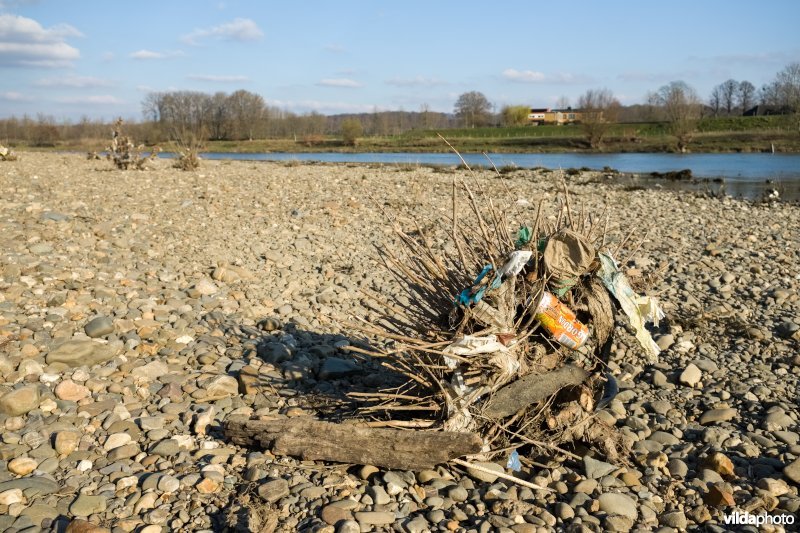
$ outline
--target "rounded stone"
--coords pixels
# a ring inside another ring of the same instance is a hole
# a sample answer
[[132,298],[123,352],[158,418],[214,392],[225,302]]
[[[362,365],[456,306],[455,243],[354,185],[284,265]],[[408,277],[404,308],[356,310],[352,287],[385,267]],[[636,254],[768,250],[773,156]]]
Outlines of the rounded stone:
[[59,455],[64,456],[68,455],[77,449],[80,439],[80,435],[74,431],[64,430],[66,431],[60,431],[55,435],[54,446],[55,450]]
[[54,392],[57,398],[61,400],[77,402],[89,396],[91,393],[89,389],[83,385],[78,384],[70,379],[67,379],[62,381],[55,387]]
[[29,457],[18,457],[10,461],[7,466],[8,470],[12,473],[21,476],[26,476],[35,470],[38,465],[38,461]]
[[610,515],[620,515],[625,516],[635,521],[638,516],[638,512],[636,502],[629,496],[619,493],[604,493],[598,498],[600,509]]
[[40,399],[38,386],[34,385],[28,385],[12,391],[6,394],[0,398],[0,413],[12,416],[20,416],[25,414],[39,406]]
[[110,334],[114,332],[114,325],[111,318],[103,316],[99,316],[88,322],[84,327],[84,331],[89,338],[99,338]]

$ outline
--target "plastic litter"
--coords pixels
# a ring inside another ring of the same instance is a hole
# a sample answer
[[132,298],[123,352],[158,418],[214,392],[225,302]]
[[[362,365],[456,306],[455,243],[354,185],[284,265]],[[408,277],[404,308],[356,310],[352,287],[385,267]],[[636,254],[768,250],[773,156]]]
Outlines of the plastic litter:
[[563,345],[573,349],[579,348],[588,338],[588,327],[576,319],[575,313],[562,303],[551,293],[544,291],[536,310],[535,318],[541,323],[542,327],[550,333],[556,341]]
[[520,226],[515,243],[516,248],[520,248],[526,245],[531,241],[532,235],[532,229],[527,226]]
[[520,460],[518,451],[516,449],[511,452],[507,461],[506,468],[516,472],[520,471],[522,467]]
[[[457,303],[463,306],[468,306],[481,301],[489,285],[483,279],[488,279],[487,275],[493,270],[492,265],[485,265],[470,287],[463,290],[459,295],[457,299]],[[499,281],[496,285],[499,286]]]
[[[463,356],[483,354],[488,354],[507,350],[506,346],[499,341],[496,335],[490,335],[483,337],[468,335],[459,338],[443,350],[443,354],[450,354],[458,356]],[[447,366],[452,369],[456,368],[459,360],[445,355],[444,359]]]
[[646,296],[641,296],[634,292],[627,278],[620,270],[616,262],[610,254],[602,253],[598,254],[601,264],[598,275],[605,286],[618,301],[630,324],[636,332],[637,339],[649,357],[651,362],[656,362],[660,350],[650,334],[645,327],[646,322],[650,322],[657,326],[659,322],[665,315],[654,298]]
[[510,253],[507,262],[498,270],[497,275],[503,279],[515,276],[521,271],[532,257],[533,252],[529,250],[518,250]]
[[548,284],[553,293],[562,298],[577,282],[579,277],[588,271],[596,256],[595,248],[584,236],[570,229],[563,229],[549,238],[544,251],[543,259],[546,274],[550,279]]

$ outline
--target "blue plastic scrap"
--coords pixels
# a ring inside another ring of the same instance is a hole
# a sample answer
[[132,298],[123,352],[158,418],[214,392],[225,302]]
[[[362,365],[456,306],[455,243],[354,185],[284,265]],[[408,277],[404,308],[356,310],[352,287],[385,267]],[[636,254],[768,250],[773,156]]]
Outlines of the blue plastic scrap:
[[487,264],[482,270],[473,282],[471,286],[463,290],[458,296],[457,303],[463,306],[468,306],[481,301],[487,289],[495,289],[499,287],[502,281],[500,277],[495,277],[491,284],[481,284],[485,277],[493,270],[492,265]]
[[506,466],[506,468],[510,469],[516,472],[520,471],[522,467],[520,460],[519,455],[515,448],[509,456]]

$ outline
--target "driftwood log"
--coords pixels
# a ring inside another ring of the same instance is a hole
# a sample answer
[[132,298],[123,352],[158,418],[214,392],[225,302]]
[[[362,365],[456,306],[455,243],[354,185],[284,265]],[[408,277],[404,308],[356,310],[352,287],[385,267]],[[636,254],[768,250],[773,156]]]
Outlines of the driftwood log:
[[337,424],[306,418],[299,418],[268,420],[251,420],[244,416],[231,416],[226,421],[224,427],[226,438],[238,445],[247,446],[259,445],[277,455],[287,455],[309,460],[321,460],[344,463],[370,465],[391,469],[410,470],[428,469],[457,457],[478,453],[484,444],[477,434],[437,431],[411,431],[382,428],[373,428],[351,424]]
[[487,403],[482,414],[494,419],[501,419],[512,415],[521,409],[555,394],[561,389],[568,386],[575,386],[582,383],[588,378],[589,374],[585,369],[572,365],[566,365],[558,369],[542,374],[529,374],[498,390]]

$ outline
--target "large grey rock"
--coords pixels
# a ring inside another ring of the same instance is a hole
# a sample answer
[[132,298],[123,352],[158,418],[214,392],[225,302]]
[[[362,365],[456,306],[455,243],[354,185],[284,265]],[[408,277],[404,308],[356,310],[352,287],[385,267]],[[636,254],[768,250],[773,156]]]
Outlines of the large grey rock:
[[355,513],[355,519],[362,525],[385,525],[393,523],[395,520],[395,515],[393,512],[383,511],[363,511]]
[[587,478],[592,479],[598,479],[610,474],[618,468],[614,465],[592,458],[587,455],[583,457],[584,466]]
[[257,353],[260,358],[270,363],[277,364],[291,359],[292,353],[288,347],[282,343],[278,342],[269,342],[259,345],[257,348]]
[[21,416],[38,407],[40,398],[38,386],[34,385],[28,385],[12,391],[0,397],[0,413],[12,416]]
[[94,338],[102,337],[110,334],[114,332],[114,325],[111,318],[104,316],[100,316],[91,320],[84,326],[84,330],[87,336]]
[[108,345],[99,342],[91,341],[74,340],[65,342],[58,346],[47,354],[45,359],[48,364],[58,363],[62,363],[70,367],[76,367],[85,365],[92,366],[110,360],[114,355],[114,349]]
[[21,489],[26,498],[30,499],[39,496],[43,496],[51,494],[61,489],[60,485],[55,481],[46,477],[26,477],[7,481],[0,482],[0,493],[13,489]]
[[259,486],[257,490],[258,494],[261,498],[269,503],[274,503],[284,497],[289,495],[289,487],[288,482],[284,479],[274,479]]
[[719,422],[728,421],[736,417],[738,413],[737,409],[733,408],[720,408],[718,409],[712,409],[707,411],[702,414],[699,420],[701,425],[707,425]]
[[660,516],[659,523],[662,525],[680,530],[685,530],[687,526],[687,517],[683,512],[679,511],[674,511],[672,512],[666,513]]
[[140,367],[135,368],[129,373],[133,376],[144,378],[150,381],[155,381],[160,377],[169,374],[169,368],[167,364],[162,361],[152,361]]
[[785,467],[783,471],[784,476],[794,482],[795,484],[800,485],[800,457]]
[[610,515],[620,515],[628,517],[635,521],[638,516],[638,512],[636,502],[629,496],[619,493],[604,493],[598,498],[600,509]]
[[107,500],[104,496],[81,494],[72,502],[68,510],[75,516],[89,516],[101,512],[105,512]]
[[238,382],[235,377],[224,375],[220,375],[212,378],[202,385],[207,394],[207,400],[213,400],[238,395]]
[[323,380],[332,379],[337,379],[353,375],[359,373],[361,369],[358,364],[353,361],[334,357],[326,358],[322,364],[319,371],[318,377]]
[[699,383],[702,377],[702,371],[694,363],[690,363],[679,376],[679,383],[692,387]]

